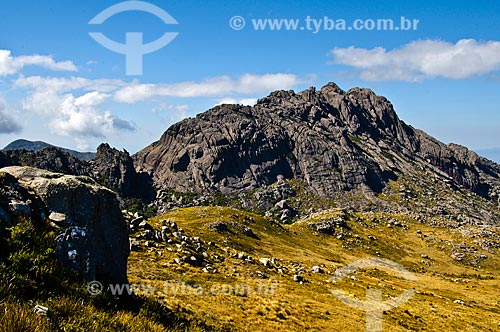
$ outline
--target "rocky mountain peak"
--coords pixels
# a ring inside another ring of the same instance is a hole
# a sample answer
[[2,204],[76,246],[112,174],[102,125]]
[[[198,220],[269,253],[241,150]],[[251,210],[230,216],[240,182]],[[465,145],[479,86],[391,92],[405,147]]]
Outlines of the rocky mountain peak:
[[343,190],[363,190],[380,191],[388,181],[404,174],[419,177],[423,169],[430,169],[439,177],[449,177],[456,183],[487,197],[494,187],[500,186],[499,173],[493,166],[465,148],[454,145],[448,146],[409,126],[399,119],[390,101],[368,89],[354,88],[346,92],[332,82],[318,90],[311,88],[298,93],[282,90],[273,92],[252,107],[237,105],[220,105],[191,119],[184,120],[170,127],[159,140],[133,156],[137,168],[150,174],[158,187],[169,188],[181,191],[237,193],[272,184],[279,178],[302,180],[310,190],[326,197]]
[[276,106],[280,105],[283,101],[287,102],[291,100],[295,95],[295,92],[292,90],[279,90],[277,91],[272,92],[266,97],[262,98],[257,101],[257,105],[266,105],[270,106],[272,105]]

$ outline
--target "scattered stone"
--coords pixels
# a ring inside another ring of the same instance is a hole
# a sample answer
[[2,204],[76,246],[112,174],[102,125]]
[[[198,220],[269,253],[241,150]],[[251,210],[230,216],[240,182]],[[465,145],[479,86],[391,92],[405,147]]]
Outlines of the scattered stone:
[[212,230],[220,233],[227,232],[229,231],[228,226],[226,223],[222,222],[213,222],[205,225]]
[[170,229],[174,230],[178,230],[178,226],[176,222],[172,221],[170,221],[170,226],[169,224]]
[[161,233],[161,237],[162,241],[167,242],[169,240],[168,235],[170,233],[170,229],[166,226],[162,226]]
[[29,204],[29,202],[25,202],[16,200],[12,200],[9,204],[9,207],[12,213],[16,215],[30,216],[32,212],[32,210]]
[[42,306],[37,304],[34,308],[33,312],[38,316],[45,317],[50,321],[53,328],[52,330],[54,330],[58,331],[59,329],[58,323],[56,318],[51,311],[50,311],[48,307]]
[[286,200],[284,199],[275,204],[275,208],[282,210],[289,209],[289,206]]
[[140,251],[141,248],[140,243],[139,241],[135,240],[131,240],[130,243],[130,250],[133,251]]
[[144,218],[142,217],[137,217],[139,218],[134,218],[134,219],[130,221],[130,224],[134,226],[135,227],[139,227],[140,225],[144,220]]
[[298,275],[294,275],[293,278],[294,281],[297,282],[301,283],[305,280],[304,279],[302,276]]
[[257,238],[257,236],[256,236],[251,228],[245,227],[242,232],[244,235],[252,238]]
[[200,264],[201,263],[196,256],[190,256],[188,261],[190,265],[196,266]]
[[266,267],[270,267],[271,265],[271,260],[268,258],[260,258],[259,261],[261,263]]
[[347,228],[347,226],[344,220],[340,217],[336,218],[313,223],[309,223],[308,226],[313,229],[319,232],[324,234],[333,235],[336,233],[336,229],[339,228],[339,229],[343,229]]
[[143,221],[139,223],[138,227],[144,229],[144,230],[148,230],[152,231],[155,229],[152,226],[145,221]]
[[66,215],[62,213],[55,212],[51,212],[48,218],[49,220],[53,222],[57,225],[64,225],[66,221]]
[[311,272],[316,273],[323,273],[323,269],[322,271],[321,267],[317,266],[313,266],[311,269]]
[[461,261],[466,257],[465,253],[461,252],[452,252],[450,256],[453,259],[457,261]]

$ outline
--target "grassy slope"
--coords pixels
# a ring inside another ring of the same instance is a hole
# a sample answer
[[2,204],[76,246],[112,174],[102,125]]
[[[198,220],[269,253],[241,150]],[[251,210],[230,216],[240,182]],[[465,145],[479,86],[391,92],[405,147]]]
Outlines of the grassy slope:
[[[396,296],[406,289],[416,289],[416,295],[405,304],[383,314],[384,331],[498,331],[500,320],[499,257],[479,248],[477,253],[489,256],[480,262],[480,267],[472,267],[450,258],[451,248],[458,243],[474,244],[472,239],[465,237],[456,229],[433,227],[419,223],[405,214],[371,213],[351,213],[346,216],[348,229],[343,230],[343,238],[315,233],[306,225],[346,213],[338,209],[315,214],[283,228],[260,216],[230,208],[216,207],[194,207],[175,210],[150,220],[156,229],[161,228],[161,220],[169,219],[177,222],[189,236],[200,236],[202,240],[215,242],[217,246],[208,250],[209,256],[220,255],[223,259],[212,259],[212,265],[218,273],[203,273],[201,268],[173,263],[177,253],[162,247],[132,253],[129,263],[129,276],[132,283],[150,283],[156,286],[155,295],[171,307],[182,305],[214,324],[231,325],[238,331],[275,331],[279,329],[290,331],[323,331],[327,330],[364,331],[365,313],[348,307],[331,294],[331,290],[340,289],[363,299],[368,287],[382,289],[385,297]],[[335,283],[329,282],[336,269],[367,256],[378,256],[395,261],[414,273],[417,278],[416,282],[407,281],[392,273],[376,269],[361,270],[354,274],[355,280],[345,278]],[[184,285],[201,285],[205,291],[225,284],[236,285],[247,284],[255,290],[260,284],[273,285],[276,292],[272,295],[211,294],[200,296],[196,290],[174,294],[175,286]],[[206,224],[214,221],[233,222],[229,233],[218,233],[210,230]],[[257,261],[262,257],[277,258],[275,267],[267,268]],[[291,278],[300,268],[304,269],[305,284],[295,283]],[[238,231],[242,225],[250,227],[259,239],[244,236]],[[239,251],[253,256],[254,262],[248,262],[234,257]],[[325,274],[312,274],[309,268],[318,264],[325,270]],[[389,220],[401,221],[406,227],[386,227]],[[431,259],[422,258],[423,253]],[[462,300],[464,304],[454,303]]]
[[86,284],[77,276],[62,270],[55,261],[54,240],[55,233],[49,229],[45,221],[34,221],[20,218],[13,227],[0,237],[0,332],[43,332],[56,331],[47,318],[38,316],[32,311],[36,304],[48,307],[56,318],[60,331],[70,332],[89,331],[179,332],[184,331],[202,331],[213,330],[183,308],[178,308],[174,311],[169,310],[153,299],[139,296],[133,296],[121,299],[107,295],[93,296],[88,295]]
[[[365,314],[344,304],[331,294],[331,290],[341,290],[363,299],[368,288],[381,289],[386,299],[396,296],[406,289],[415,289],[416,295],[404,305],[383,313],[384,331],[498,331],[500,321],[499,256],[491,251],[500,249],[499,228],[479,226],[456,227],[457,221],[450,217],[460,212],[459,221],[470,216],[482,214],[463,208],[470,205],[491,211],[497,208],[474,195],[454,193],[438,185],[417,184],[403,180],[388,185],[388,190],[371,203],[362,202],[357,196],[346,194],[334,201],[323,201],[299,190],[298,196],[289,200],[292,205],[307,204],[319,212],[300,217],[293,225],[280,226],[261,216],[229,207],[197,207],[177,209],[149,221],[159,231],[165,219],[175,220],[188,236],[199,236],[208,250],[210,266],[217,269],[217,273],[204,273],[201,267],[177,264],[174,260],[180,256],[175,245],[159,244],[148,248],[142,240],[143,252],[132,252],[129,262],[129,278],[132,283],[148,284],[156,287],[154,293],[146,288],[138,291],[153,297],[133,297],[124,302],[108,296],[94,297],[87,294],[84,283],[57,268],[52,247],[54,234],[44,224],[22,219],[0,242],[0,331],[50,331],[48,321],[31,313],[35,304],[47,305],[58,319],[60,327],[65,331],[205,331],[209,330],[234,331],[328,331],[364,331]],[[332,282],[332,277],[337,269],[368,256],[377,256],[396,261],[416,275],[417,281],[407,281],[393,273],[377,269],[361,270],[337,282]],[[335,230],[335,236],[315,233],[308,224],[340,218],[346,225]],[[386,211],[384,202],[406,208],[413,213],[366,212],[372,204],[379,211]],[[460,262],[452,259],[449,254],[460,245],[474,249]],[[229,232],[217,233],[206,224],[223,222],[229,225]],[[496,237],[488,237],[490,249],[484,247],[485,235],[477,236],[485,230],[497,233]],[[293,275],[304,271],[305,284],[293,282]],[[262,258],[275,258],[275,262],[268,268],[258,261]],[[432,214],[434,209],[443,207],[453,214]],[[256,237],[250,237],[241,233],[245,227],[251,228]],[[325,273],[313,274],[309,268],[320,265]],[[254,257],[250,262],[239,258],[238,253]],[[228,285],[239,290],[227,293]],[[352,204],[350,209],[335,208]],[[401,224],[387,227],[389,222]],[[406,199],[408,192],[415,198]],[[168,308],[158,304],[157,300],[164,303]],[[201,295],[199,285],[206,292]],[[264,286],[264,293],[256,291]]]

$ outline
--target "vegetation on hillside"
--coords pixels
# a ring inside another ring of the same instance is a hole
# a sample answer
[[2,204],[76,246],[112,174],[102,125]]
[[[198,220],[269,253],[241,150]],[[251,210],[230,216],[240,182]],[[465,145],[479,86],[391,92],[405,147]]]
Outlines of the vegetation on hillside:
[[[0,332],[99,331],[132,331],[137,332],[148,331],[152,332],[179,331],[211,331],[216,329],[206,325],[180,306],[174,312],[152,298],[141,296],[114,297],[107,293],[92,297],[87,291],[86,283],[77,276],[62,270],[56,261],[54,246],[54,232],[49,229],[45,222],[22,219],[18,219],[13,227],[0,236]],[[36,315],[33,311],[35,305],[41,305],[48,308],[58,322],[52,321],[46,317]]]
[[[173,308],[177,305],[185,305],[208,321],[230,324],[237,331],[361,331],[365,329],[365,312],[351,308],[333,295],[332,291],[341,290],[363,301],[368,289],[381,289],[385,300],[396,297],[406,290],[415,290],[415,295],[407,302],[383,313],[384,331],[497,331],[500,323],[499,280],[498,268],[500,263],[496,250],[500,247],[500,230],[497,226],[463,221],[473,217],[473,212],[463,209],[458,221],[443,210],[454,211],[468,202],[494,212],[495,207],[478,196],[447,189],[438,185],[428,188],[404,178],[391,184],[371,205],[352,194],[331,202],[328,209],[314,208],[312,212],[299,216],[291,225],[280,225],[263,216],[239,209],[219,206],[178,208],[148,221],[158,232],[173,220],[179,227],[181,240],[170,234],[170,242],[143,241],[141,230],[132,235],[141,245],[129,258],[129,278],[133,284],[149,285],[156,291],[150,294]],[[417,280],[406,280],[398,274],[379,267],[359,270],[340,280],[334,278],[337,270],[366,257],[377,257],[391,260],[406,268]],[[205,262],[196,266],[181,259],[194,237],[199,237],[206,254]],[[302,194],[299,190],[297,196],[289,199],[290,205],[299,206]],[[385,208],[394,203],[401,207],[401,211]],[[249,228],[254,236],[246,236],[241,231]],[[360,211],[351,207],[357,204],[364,206]],[[260,287],[271,291],[259,292]],[[249,291],[239,292],[243,286]],[[314,196],[308,198],[314,204]],[[405,213],[405,207],[412,209]]]

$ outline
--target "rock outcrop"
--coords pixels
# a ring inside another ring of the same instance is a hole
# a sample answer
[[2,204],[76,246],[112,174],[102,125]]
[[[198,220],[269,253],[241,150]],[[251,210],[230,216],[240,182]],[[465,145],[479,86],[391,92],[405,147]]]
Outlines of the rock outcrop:
[[152,200],[155,196],[155,192],[152,186],[152,182],[149,176],[145,173],[137,173],[134,166],[133,161],[127,151],[120,151],[111,147],[107,144],[101,144],[98,148],[94,159],[87,161],[81,160],[77,158],[60,148],[52,146],[45,147],[39,150],[28,150],[22,149],[6,150],[0,151],[0,167],[15,166],[28,166],[43,169],[50,171],[69,175],[86,176],[92,177],[101,184],[113,190],[123,198],[140,198],[146,201]]
[[87,163],[67,153],[56,147],[51,146],[38,150],[28,150],[22,149],[6,150],[0,151],[0,167],[15,166],[28,166],[71,175],[89,175],[89,168]]
[[91,176],[96,179],[100,183],[120,194],[121,197],[127,198],[138,197],[148,201],[154,198],[156,194],[153,189],[151,180],[147,174],[143,173],[137,173],[135,169],[133,161],[129,154],[125,149],[123,152],[111,147],[107,144],[102,144],[98,147],[95,159],[89,163],[92,171]]
[[[11,215],[17,213],[30,215],[40,218],[47,219],[59,230],[60,234],[56,239],[57,252],[60,261],[67,268],[83,274],[89,280],[97,280],[107,283],[127,283],[127,260],[129,252],[128,227],[121,213],[116,194],[87,177],[72,176],[29,167],[21,167],[15,166],[0,169],[1,186],[0,197],[0,202],[9,200],[10,212],[4,214]],[[8,225],[10,220],[0,216],[2,223]],[[0,207],[5,212],[6,201]]]
[[39,151],[49,147],[53,147],[65,152],[78,159],[83,161],[87,161],[91,160],[95,158],[95,153],[89,152],[81,152],[63,148],[61,147],[54,146],[48,143],[41,141],[31,141],[23,139],[19,139],[12,142],[5,147],[2,151],[17,150]]
[[326,198],[337,192],[355,189],[365,191],[380,192],[390,179],[395,179],[402,174],[420,176],[423,169],[430,169],[443,181],[450,181],[488,198],[493,198],[500,187],[500,166],[478,156],[473,152],[456,145],[446,145],[400,121],[389,100],[367,89],[355,88],[345,92],[332,82],[317,91],[313,88],[297,93],[290,91],[277,91],[262,99],[253,107],[234,105],[220,105],[194,118],[186,119],[171,126],[159,140],[136,154],[134,160],[138,170],[148,172],[158,187],[171,188],[183,192],[206,192],[239,193],[274,183],[280,178],[289,179],[294,178],[302,180],[311,190]]

